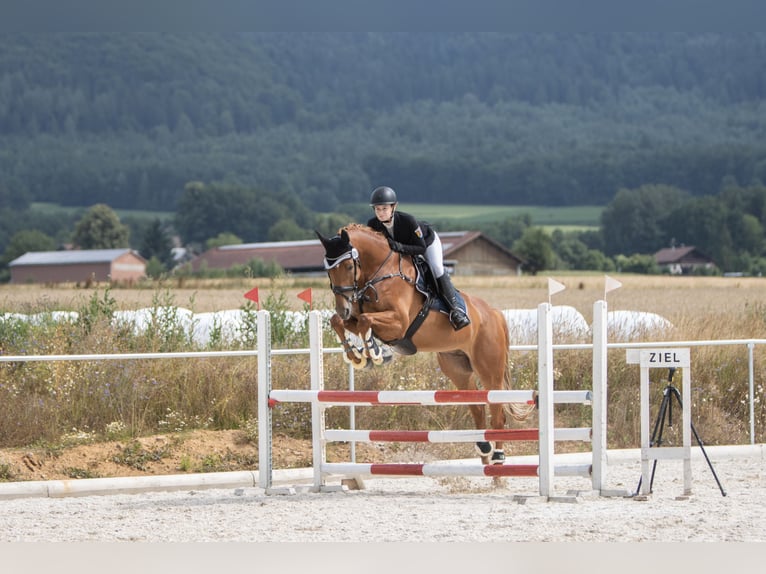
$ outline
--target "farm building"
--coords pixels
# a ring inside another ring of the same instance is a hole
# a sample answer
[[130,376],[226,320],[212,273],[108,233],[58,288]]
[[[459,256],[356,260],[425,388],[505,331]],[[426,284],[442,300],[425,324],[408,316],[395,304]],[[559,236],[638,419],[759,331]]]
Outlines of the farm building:
[[130,282],[146,277],[146,260],[133,250],[126,248],[121,249],[73,250],[38,252],[29,252],[10,262],[11,282],[16,284],[31,283],[56,283],[73,282],[77,283],[96,282]]
[[655,260],[660,268],[667,271],[672,275],[687,275],[699,270],[709,271],[715,269],[715,264],[711,259],[692,246],[675,247],[665,248],[655,253]]
[[524,260],[510,251],[501,244],[477,231],[465,231],[463,232],[440,232],[439,235],[442,242],[445,266],[455,275],[521,275]]
[[212,269],[226,270],[236,265],[245,265],[253,260],[260,260],[265,263],[274,262],[287,271],[297,274],[305,274],[324,273],[323,262],[324,250],[319,240],[303,240],[299,241],[252,243],[221,246],[206,251],[192,260],[191,265],[193,271]]
[[[244,265],[253,260],[260,260],[265,263],[273,262],[281,266],[284,270],[294,274],[317,275],[326,273],[323,266],[324,250],[319,240],[304,240],[281,242],[255,243],[223,246],[206,251],[191,262],[192,270],[197,271],[204,269],[228,269],[235,265]],[[439,234],[442,241],[445,265],[452,273],[459,275],[521,275],[523,260],[512,253],[502,245],[476,231],[468,232],[443,232]]]

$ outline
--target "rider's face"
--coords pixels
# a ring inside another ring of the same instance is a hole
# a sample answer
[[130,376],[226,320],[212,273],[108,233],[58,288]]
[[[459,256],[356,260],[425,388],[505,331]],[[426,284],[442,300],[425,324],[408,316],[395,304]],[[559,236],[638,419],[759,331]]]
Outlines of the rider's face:
[[384,204],[382,205],[375,205],[373,208],[377,219],[382,222],[386,222],[390,221],[393,215],[394,209],[394,204]]

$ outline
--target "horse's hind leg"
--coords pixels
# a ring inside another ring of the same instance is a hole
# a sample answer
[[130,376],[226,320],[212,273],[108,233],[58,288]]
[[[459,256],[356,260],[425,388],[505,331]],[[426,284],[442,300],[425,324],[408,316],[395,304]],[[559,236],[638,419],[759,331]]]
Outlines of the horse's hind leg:
[[[502,371],[499,379],[495,371],[497,369],[487,369],[486,364],[479,361],[475,366],[478,375],[483,387],[487,390],[498,390],[502,388],[503,382],[503,376]],[[499,430],[505,428],[506,420],[504,404],[489,404],[490,422],[490,428]],[[503,441],[496,441],[492,447],[491,457],[481,457],[484,464],[502,465],[505,461],[504,445]],[[496,475],[493,479],[493,485],[497,488],[502,488],[505,484],[505,479]],[[485,463],[485,458],[489,459]]]
[[[501,404],[493,404],[489,406],[490,414],[490,425],[492,429],[501,429],[505,428],[506,420],[504,406]],[[492,454],[491,460],[492,464],[503,464],[505,460],[504,445],[502,441],[497,441],[494,446],[494,451]]]
[[[437,359],[442,371],[452,382],[457,389],[462,390],[477,389],[473,379],[473,371],[468,356],[459,351],[437,353]],[[476,429],[482,430],[486,429],[486,416],[485,405],[469,405],[469,410],[473,418]],[[493,451],[493,443],[486,441],[476,442],[476,447],[483,464],[489,464]]]

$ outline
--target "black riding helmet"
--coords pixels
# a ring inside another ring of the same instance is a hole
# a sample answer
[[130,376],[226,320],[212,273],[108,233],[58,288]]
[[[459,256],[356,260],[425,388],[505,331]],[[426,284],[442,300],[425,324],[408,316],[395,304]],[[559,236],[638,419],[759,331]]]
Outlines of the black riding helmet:
[[392,204],[397,203],[397,199],[396,194],[392,188],[386,186],[382,186],[375,189],[372,193],[370,199],[370,206]]

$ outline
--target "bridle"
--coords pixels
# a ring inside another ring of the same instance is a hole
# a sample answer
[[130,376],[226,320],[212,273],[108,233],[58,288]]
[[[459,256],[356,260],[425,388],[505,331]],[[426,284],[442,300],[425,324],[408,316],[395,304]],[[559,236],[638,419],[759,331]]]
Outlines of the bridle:
[[[358,302],[360,311],[364,302],[379,302],[379,296],[375,285],[385,280],[398,277],[409,283],[414,282],[411,278],[405,275],[402,269],[402,258],[400,253],[398,265],[398,272],[378,276],[395,251],[390,250],[388,254],[378,268],[366,282],[360,286],[359,281],[361,266],[358,250],[351,245],[349,250],[334,258],[324,257],[324,267],[327,272],[336,267],[344,261],[350,258],[354,263],[353,285],[334,285],[330,277],[330,284],[333,294],[341,296],[352,305]],[[374,294],[374,300],[366,293],[371,290]]]

